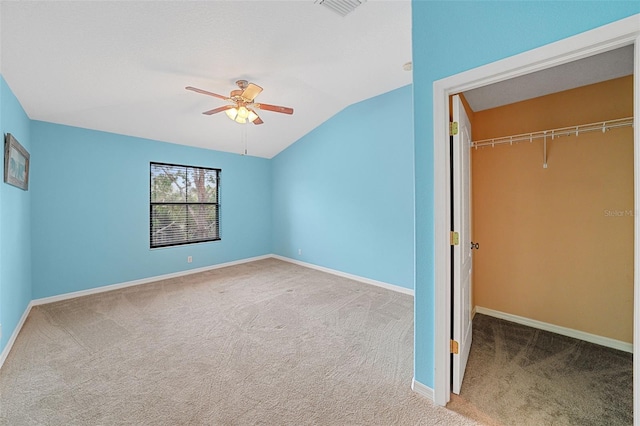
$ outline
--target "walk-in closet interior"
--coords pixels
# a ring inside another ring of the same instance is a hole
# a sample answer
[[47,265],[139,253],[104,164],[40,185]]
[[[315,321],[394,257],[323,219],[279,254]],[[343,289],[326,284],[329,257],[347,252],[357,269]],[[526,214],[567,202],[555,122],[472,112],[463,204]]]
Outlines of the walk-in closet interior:
[[491,315],[510,315],[599,337],[619,349],[631,351],[633,326],[633,286],[634,226],[633,149],[633,74],[624,76],[489,109],[473,110],[471,99],[467,99],[468,112],[472,125],[472,240],[479,245],[474,252],[473,288],[473,306],[477,311]]

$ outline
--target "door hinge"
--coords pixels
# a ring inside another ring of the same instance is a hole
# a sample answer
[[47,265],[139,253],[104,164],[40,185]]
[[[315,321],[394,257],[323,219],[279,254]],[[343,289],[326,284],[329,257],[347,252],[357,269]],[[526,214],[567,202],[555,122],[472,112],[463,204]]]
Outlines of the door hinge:
[[450,234],[450,245],[455,246],[455,245],[459,245],[459,233],[454,231],[451,231]]
[[458,342],[454,340],[450,340],[450,352],[453,354],[458,354],[459,352],[459,346]]
[[450,122],[450,136],[454,136],[458,134],[458,122],[453,121],[455,122]]

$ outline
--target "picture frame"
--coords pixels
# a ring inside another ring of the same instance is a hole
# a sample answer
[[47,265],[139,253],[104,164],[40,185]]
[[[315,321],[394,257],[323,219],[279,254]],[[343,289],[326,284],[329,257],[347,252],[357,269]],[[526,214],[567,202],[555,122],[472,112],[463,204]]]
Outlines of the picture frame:
[[26,149],[8,132],[5,136],[4,159],[4,182],[17,187],[26,191],[28,190],[30,162],[30,155]]

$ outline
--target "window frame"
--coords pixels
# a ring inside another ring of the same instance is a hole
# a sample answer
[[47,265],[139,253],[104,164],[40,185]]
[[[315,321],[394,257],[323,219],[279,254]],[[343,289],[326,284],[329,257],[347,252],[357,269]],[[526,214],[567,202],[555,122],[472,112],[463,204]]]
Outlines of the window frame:
[[[149,239],[150,249],[157,249],[219,241],[221,241],[221,237],[220,224],[221,224],[220,185],[222,169],[218,168],[178,164],[150,161],[149,166]],[[153,210],[156,205],[175,206],[185,206],[188,212],[188,206],[215,205],[217,218],[217,236],[214,238],[201,239],[161,244],[154,245],[153,238],[153,221],[154,219]],[[189,170],[196,170],[215,171],[216,175],[216,181],[215,202],[188,202],[187,197],[188,192],[185,191],[185,202],[161,202],[153,201],[153,174],[154,166],[166,166],[178,168],[184,168],[187,174]]]

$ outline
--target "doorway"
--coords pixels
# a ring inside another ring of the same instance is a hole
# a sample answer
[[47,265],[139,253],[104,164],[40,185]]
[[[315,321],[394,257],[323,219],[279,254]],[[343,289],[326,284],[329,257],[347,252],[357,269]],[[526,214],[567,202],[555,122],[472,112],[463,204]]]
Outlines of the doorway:
[[[564,40],[472,70],[434,82],[434,141],[448,141],[449,123],[448,99],[450,95],[463,92],[589,57],[628,45],[634,45],[634,103],[636,107],[634,111],[634,210],[640,212],[640,132],[638,116],[640,97],[639,59],[640,55],[640,31],[637,27],[637,15]],[[450,347],[451,311],[452,296],[451,292],[450,209],[449,153],[448,144],[434,143],[435,267],[435,356],[434,401],[443,406],[450,400],[451,386],[449,373],[451,369]],[[640,281],[639,277],[640,263],[636,255],[634,261],[634,352],[640,348]],[[639,253],[640,216],[634,215],[634,252]],[[640,412],[640,384],[634,373],[634,396],[635,412]],[[634,358],[634,371],[638,364]]]
[[[606,424],[632,424],[632,354],[606,349],[606,345],[632,352],[633,298],[633,136],[632,122],[633,108],[633,45],[591,58],[619,64],[615,74],[598,72],[604,81],[499,106],[485,107],[489,99],[470,97],[466,110],[472,119],[473,141],[463,152],[471,152],[473,247],[473,301],[466,308],[477,310],[473,322],[473,343],[463,382],[456,380],[456,364],[453,368],[452,392],[461,396],[446,404],[449,409],[469,415],[483,413],[496,422],[507,424],[545,424],[553,421],[550,416],[557,415],[560,423],[583,424],[593,417]],[[455,251],[468,250],[469,241],[460,233],[460,245],[454,248],[454,265],[459,261]],[[453,339],[464,349],[465,335],[455,336],[455,313]],[[547,162],[543,157],[544,132],[547,128]],[[610,61],[612,55],[624,55],[624,61]],[[458,135],[468,125],[458,121]],[[594,65],[589,72],[605,68]],[[569,125],[570,132],[557,131]],[[597,127],[583,124],[597,121]],[[545,83],[538,90],[544,94]]]

